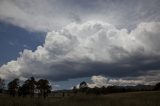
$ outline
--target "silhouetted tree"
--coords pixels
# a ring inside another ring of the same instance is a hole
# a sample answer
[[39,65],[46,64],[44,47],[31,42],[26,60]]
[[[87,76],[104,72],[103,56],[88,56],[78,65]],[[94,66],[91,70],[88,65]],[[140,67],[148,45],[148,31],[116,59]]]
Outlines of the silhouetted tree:
[[25,97],[28,93],[28,86],[25,84],[21,85],[23,86],[19,86],[18,91],[18,96],[22,96]]
[[47,94],[51,92],[51,85],[50,85],[48,80],[44,79],[40,79],[37,83],[37,89],[39,90],[39,94],[45,98],[47,98],[45,97],[49,95]]
[[80,83],[79,88],[82,89],[80,88],[84,88],[88,87],[87,83],[84,81]]
[[0,93],[2,93],[4,89],[5,85],[5,81],[4,80],[0,78]]
[[93,88],[94,94],[99,95],[101,94],[101,88],[95,87]]
[[104,86],[101,87],[101,92],[102,94],[106,94],[106,87]]
[[154,90],[160,90],[160,82],[156,84],[154,88]]
[[11,96],[15,96],[18,90],[19,86],[19,79],[14,79],[14,80],[8,83],[8,89],[9,93]]
[[81,92],[87,92],[88,86],[86,82],[84,81],[80,83],[79,88]]
[[72,92],[76,95],[78,91],[76,87],[77,86],[74,86],[72,91],[74,91]]
[[22,86],[19,86],[18,91],[18,95],[21,96],[23,95],[25,97],[27,95],[31,95],[29,96],[33,97],[35,92],[36,86],[36,82],[34,77],[30,77],[32,78],[26,80]]
[[33,97],[35,92],[36,86],[36,82],[34,77],[31,77],[31,78],[25,81],[22,87],[24,89],[22,89],[25,94],[29,94],[32,98]]

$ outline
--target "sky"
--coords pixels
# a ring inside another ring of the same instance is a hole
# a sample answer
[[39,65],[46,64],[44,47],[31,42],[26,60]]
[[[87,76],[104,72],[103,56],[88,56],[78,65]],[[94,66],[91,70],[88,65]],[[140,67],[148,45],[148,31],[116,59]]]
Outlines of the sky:
[[23,81],[32,76],[38,79],[41,78],[45,78],[50,81],[54,89],[70,89],[74,86],[78,86],[79,82],[86,81],[90,87],[116,85],[124,86],[128,85],[145,84],[156,84],[160,79],[160,42],[160,1],[158,0],[1,0],[0,3],[0,77],[8,81],[12,80],[14,78],[18,78]]

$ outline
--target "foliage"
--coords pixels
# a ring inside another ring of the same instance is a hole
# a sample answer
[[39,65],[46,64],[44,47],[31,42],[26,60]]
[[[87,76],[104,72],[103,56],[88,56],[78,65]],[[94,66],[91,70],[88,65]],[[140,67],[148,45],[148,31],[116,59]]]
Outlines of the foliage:
[[30,97],[34,97],[34,94],[37,93],[40,95],[38,96],[43,96],[45,99],[47,95],[48,97],[48,93],[52,92],[51,91],[51,85],[50,85],[48,80],[44,79],[39,79],[41,80],[36,81],[34,77],[30,77],[32,78],[28,79],[25,81],[24,82],[20,87],[19,83],[19,79],[15,79],[12,81],[8,83],[8,91],[11,96],[16,96],[14,95],[18,94],[18,96],[22,96],[24,97],[28,95],[30,95]]
[[23,85],[19,87],[18,92],[18,93],[19,96],[24,95],[22,96],[30,95],[32,98],[34,95],[36,86],[36,82],[34,77],[31,77],[31,78],[25,81]]
[[160,82],[156,84],[154,88],[154,90],[160,90]]
[[12,81],[8,83],[8,89],[9,93],[11,96],[15,96],[18,90],[19,86],[19,79],[16,79],[12,80]]
[[80,83],[79,87],[79,91],[82,92],[87,92],[88,88],[88,86],[86,82],[84,81]]
[[5,85],[5,81],[4,80],[0,78],[0,92],[1,94],[4,89]]
[[45,79],[40,79],[37,83],[37,88],[39,92],[40,95],[43,95],[44,99],[48,94],[49,92],[50,94],[51,90],[51,86],[49,85],[49,81]]
[[76,87],[77,86],[74,86],[72,91],[73,91],[74,94],[77,94],[78,90]]

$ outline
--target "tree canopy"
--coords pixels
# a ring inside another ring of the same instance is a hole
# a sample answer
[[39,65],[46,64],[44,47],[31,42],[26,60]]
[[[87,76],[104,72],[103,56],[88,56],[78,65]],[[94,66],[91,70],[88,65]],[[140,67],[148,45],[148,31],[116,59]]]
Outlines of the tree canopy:
[[15,96],[16,92],[17,93],[19,86],[19,79],[15,78],[17,79],[15,79],[8,83],[8,90],[11,96]]
[[5,81],[4,80],[0,78],[0,92],[1,94],[5,86]]

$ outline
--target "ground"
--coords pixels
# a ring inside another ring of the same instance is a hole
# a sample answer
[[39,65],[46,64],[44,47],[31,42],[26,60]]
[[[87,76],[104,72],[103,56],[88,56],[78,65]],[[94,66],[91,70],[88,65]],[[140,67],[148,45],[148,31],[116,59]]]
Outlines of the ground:
[[10,97],[7,95],[0,95],[0,106],[160,106],[160,91],[146,91],[144,92],[137,92],[123,93],[119,93],[104,95],[97,95],[99,96],[93,95],[80,95],[61,97],[49,97],[45,99],[36,97],[34,98],[26,97],[28,98],[18,97]]

